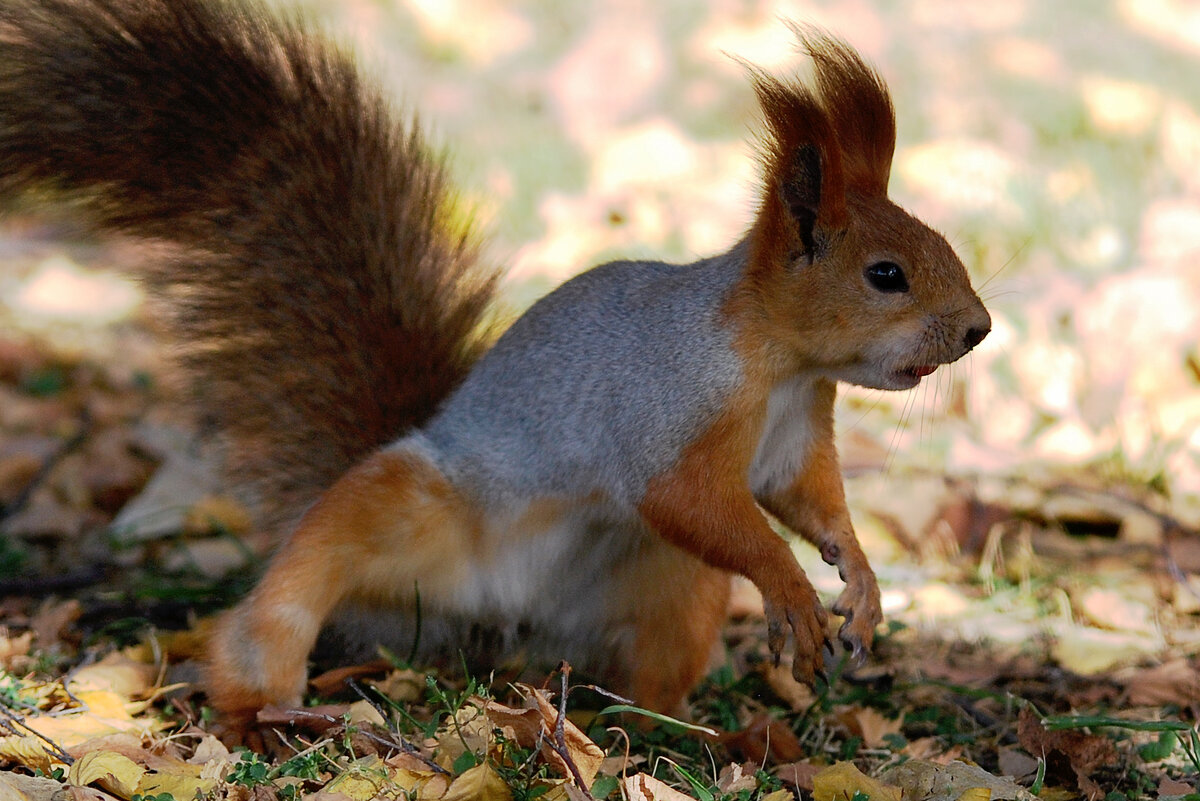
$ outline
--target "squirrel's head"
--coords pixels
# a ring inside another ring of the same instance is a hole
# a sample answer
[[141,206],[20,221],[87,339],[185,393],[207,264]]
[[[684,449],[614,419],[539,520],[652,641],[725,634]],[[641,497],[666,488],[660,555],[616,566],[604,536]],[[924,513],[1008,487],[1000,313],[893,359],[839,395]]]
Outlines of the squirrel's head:
[[762,151],[765,178],[762,205],[751,235],[747,283],[758,307],[754,314],[778,354],[803,368],[820,371],[832,378],[881,389],[910,389],[939,365],[955,361],[976,346],[990,332],[991,319],[971,286],[965,267],[943,237],[887,199],[887,188],[895,143],[895,113],[884,81],[846,44],[818,30],[795,29],[815,66],[812,82],[782,81],[752,69],[754,84],[765,120]]

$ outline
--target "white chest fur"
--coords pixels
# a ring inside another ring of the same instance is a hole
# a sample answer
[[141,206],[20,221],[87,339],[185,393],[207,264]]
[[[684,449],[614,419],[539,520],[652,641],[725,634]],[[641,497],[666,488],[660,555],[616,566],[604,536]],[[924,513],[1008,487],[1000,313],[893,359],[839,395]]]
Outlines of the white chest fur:
[[751,489],[755,495],[768,494],[784,489],[803,467],[808,457],[813,439],[812,424],[812,410],[816,388],[816,379],[806,376],[799,376],[780,383],[769,394],[767,417],[750,470],[749,480]]

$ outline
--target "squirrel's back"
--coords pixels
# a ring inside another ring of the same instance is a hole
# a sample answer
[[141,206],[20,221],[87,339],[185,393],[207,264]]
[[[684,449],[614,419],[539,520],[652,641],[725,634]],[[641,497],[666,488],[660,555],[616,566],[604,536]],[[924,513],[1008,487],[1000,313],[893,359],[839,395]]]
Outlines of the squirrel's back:
[[298,514],[332,481],[371,449],[424,422],[467,371],[481,350],[478,333],[494,291],[495,273],[479,266],[473,234],[453,207],[444,172],[413,122],[397,117],[377,89],[364,83],[352,58],[295,22],[285,22],[251,3],[207,0],[6,0],[0,7],[0,201],[31,190],[66,195],[95,227],[171,244],[173,257],[148,266],[150,285],[167,303],[195,383],[201,419],[228,442],[228,468],[235,484],[251,489],[266,505],[267,520]]

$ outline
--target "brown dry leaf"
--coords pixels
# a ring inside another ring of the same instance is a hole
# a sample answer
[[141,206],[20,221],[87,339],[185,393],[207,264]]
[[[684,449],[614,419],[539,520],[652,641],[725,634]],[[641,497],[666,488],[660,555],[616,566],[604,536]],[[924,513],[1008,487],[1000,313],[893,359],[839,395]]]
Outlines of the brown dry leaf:
[[[329,670],[311,678],[309,682],[310,687],[319,695],[331,695],[345,690],[347,680],[358,679],[368,676],[382,674],[391,667],[391,663],[381,658],[362,664],[344,666]],[[422,678],[422,688],[424,683]]]
[[82,605],[77,599],[69,599],[62,602],[47,598],[39,607],[30,620],[30,628],[34,633],[40,647],[48,648],[59,642],[68,627],[82,615]]
[[630,801],[693,801],[690,797],[672,788],[661,781],[645,773],[639,773],[623,779],[623,787],[626,795]]
[[454,779],[445,795],[442,796],[442,801],[511,801],[511,792],[504,780],[487,764],[483,763],[468,770]]
[[1138,669],[1121,672],[1117,677],[1124,682],[1129,694],[1129,703],[1135,706],[1163,706],[1173,704],[1184,706],[1200,698],[1200,670],[1187,659],[1178,658],[1148,669]]
[[[516,709],[490,701],[484,703],[484,710],[493,725],[506,731],[521,747],[530,748],[540,745],[542,758],[555,767],[559,775],[565,778],[574,778],[565,762],[549,744],[554,740],[559,711],[550,702],[543,691],[524,685],[516,685],[524,694],[526,709]],[[586,787],[591,785],[604,759],[604,752],[568,719],[564,723],[564,739],[568,755],[578,771]]]
[[442,768],[450,770],[457,759],[467,751],[477,754],[484,754],[491,748],[493,741],[492,731],[493,725],[482,709],[484,702],[478,698],[472,698],[457,711],[452,719],[448,719],[433,736],[436,746],[434,753],[434,761]]
[[813,777],[825,767],[805,762],[793,762],[784,765],[780,765],[773,769],[772,773],[782,781],[799,789],[811,793],[813,788]]
[[852,734],[862,738],[864,744],[869,748],[880,748],[886,744],[885,736],[889,734],[898,734],[901,729],[903,718],[891,719],[884,716],[875,709],[867,707],[852,707],[839,711],[838,720],[849,729]]
[[110,751],[94,751],[80,757],[70,767],[68,774],[68,783],[77,786],[98,785],[103,789],[123,798],[129,798],[137,792],[142,779],[146,773],[146,769],[124,755]]
[[79,787],[67,785],[63,787],[68,793],[67,797],[73,801],[116,801],[115,797],[98,789],[90,787]]
[[383,680],[373,683],[374,688],[391,700],[402,703],[417,701],[424,697],[426,684],[425,680],[426,674],[412,669],[397,669],[390,672]]
[[998,765],[1002,774],[1020,780],[1035,775],[1038,767],[1038,760],[1015,748],[1001,748],[998,757]]
[[811,707],[815,700],[816,696],[811,688],[799,682],[793,677],[790,666],[782,664],[778,665],[768,662],[760,670],[766,682],[779,698],[785,702],[793,712],[801,712]]
[[2,772],[0,776],[0,798],[4,801],[57,801],[61,793],[63,786],[60,782],[51,779],[8,772]]
[[438,773],[423,768],[419,769],[399,767],[393,765],[393,760],[389,759],[384,763],[394,768],[390,775],[393,784],[413,798],[425,799],[440,799],[446,792],[450,785],[450,778],[446,774]]
[[732,752],[747,761],[759,764],[767,762],[769,757],[771,762],[776,763],[797,762],[806,755],[806,751],[796,736],[787,725],[765,713],[759,713],[754,716],[743,730],[720,735],[717,740]]
[[1081,791],[1090,799],[1102,797],[1104,792],[1091,780],[1090,775],[1096,768],[1112,764],[1117,758],[1115,746],[1106,738],[1076,730],[1047,730],[1034,712],[1027,707],[1020,711],[1017,730],[1019,744],[1032,756],[1045,758],[1047,767],[1047,780],[1069,780],[1073,775]]
[[910,760],[885,771],[880,778],[901,788],[905,795],[929,801],[964,801],[996,799],[1006,801],[1034,801],[1033,795],[1007,777],[997,777],[977,766],[955,761],[943,764],[920,760]]
[[850,801],[856,793],[862,793],[868,796],[874,801],[901,801],[901,788],[867,777],[851,762],[839,762],[818,772],[813,778],[813,801]]
[[8,637],[6,629],[0,628],[0,668],[12,672],[23,672],[24,666],[29,664],[29,654],[34,636],[33,631],[26,631],[14,637]]
[[717,788],[724,794],[735,794],[744,790],[753,790],[759,785],[755,775],[756,765],[749,765],[751,773],[747,773],[742,765],[732,763],[727,765],[721,770],[716,783]]
[[1168,777],[1164,777],[1157,788],[1158,798],[1162,798],[1183,796],[1195,793],[1197,788],[1188,782],[1172,779]]

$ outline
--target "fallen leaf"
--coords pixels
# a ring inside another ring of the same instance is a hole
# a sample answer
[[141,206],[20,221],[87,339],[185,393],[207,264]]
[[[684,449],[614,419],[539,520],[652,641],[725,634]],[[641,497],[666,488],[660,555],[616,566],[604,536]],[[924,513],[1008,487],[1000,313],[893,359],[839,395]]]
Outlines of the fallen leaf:
[[425,697],[426,680],[426,674],[412,669],[398,669],[390,672],[383,680],[372,683],[373,687],[391,700],[402,703],[417,701]]
[[17,763],[31,769],[49,773],[52,768],[52,760],[46,749],[46,743],[38,737],[31,735],[11,735],[0,738],[0,758]]
[[761,797],[758,801],[791,801],[794,797],[793,793],[790,790],[782,789],[767,794]]
[[724,794],[735,794],[744,790],[754,790],[759,785],[754,773],[755,767],[751,765],[751,773],[746,773],[742,765],[732,763],[727,765],[721,770],[716,783],[717,788]]
[[1118,673],[1118,680],[1123,681],[1128,689],[1130,704],[1136,706],[1163,706],[1175,704],[1185,706],[1200,697],[1200,670],[1188,660],[1179,657],[1149,669],[1135,669]]
[[137,793],[143,796],[154,796],[167,793],[177,799],[189,799],[206,796],[216,788],[218,781],[215,777],[206,778],[182,773],[162,772],[146,772],[138,783]]
[[719,735],[718,741],[733,753],[746,761],[762,764],[768,761],[779,763],[796,762],[805,756],[807,752],[794,733],[784,722],[775,719],[764,712],[754,715],[743,730]]
[[0,629],[0,668],[12,671],[15,666],[26,661],[35,635],[32,631],[26,631],[14,637],[8,636],[5,630]]
[[1148,632],[1153,630],[1153,615],[1150,609],[1144,604],[1131,599],[1118,590],[1094,588],[1085,592],[1079,600],[1080,608],[1087,617],[1100,628],[1139,632]]
[[690,797],[672,788],[661,781],[645,773],[639,773],[625,778],[622,783],[629,801],[693,801]]
[[1051,648],[1052,657],[1061,665],[1071,671],[1084,676],[1091,676],[1107,672],[1119,665],[1128,663],[1156,651],[1160,646],[1152,638],[1128,632],[1107,631],[1079,626],[1064,626],[1055,632],[1055,641]]
[[784,782],[806,792],[811,793],[813,789],[813,777],[825,767],[816,765],[806,762],[793,762],[781,765],[772,769],[772,774]]
[[441,801],[511,801],[511,792],[506,783],[488,764],[484,763],[469,769],[456,778],[451,784]]
[[813,801],[850,801],[858,793],[863,793],[874,801],[901,801],[901,788],[867,777],[851,762],[839,762],[818,772],[813,778]]
[[889,734],[898,734],[901,729],[903,718],[894,719],[885,717],[878,711],[869,707],[851,707],[843,710],[839,713],[838,718],[853,734],[860,737],[868,748],[879,748],[886,745],[885,737]]
[[95,751],[82,756],[71,765],[68,774],[68,783],[77,786],[98,785],[103,789],[123,798],[129,798],[138,791],[139,785],[146,772],[144,768],[124,755],[109,751]]
[[[525,709],[516,709],[491,701],[483,702],[484,712],[495,727],[505,730],[524,748],[540,747],[541,758],[553,765],[561,778],[574,778],[565,761],[549,744],[555,740],[555,730],[558,720],[558,710],[548,699],[543,691],[524,685],[516,685],[524,693]],[[564,740],[568,756],[578,771],[586,787],[591,785],[604,759],[604,752],[573,723],[568,718],[563,725]]]
[[1168,777],[1164,777],[1157,788],[1158,798],[1163,799],[1170,797],[1177,797],[1190,795],[1196,793],[1196,787],[1187,782],[1174,779]]
[[905,795],[929,801],[987,801],[994,799],[1009,801],[1035,801],[1034,796],[1008,777],[997,777],[977,766],[956,761],[944,764],[921,760],[911,760],[883,771],[881,778],[900,787]]
[[131,659],[125,652],[111,652],[98,662],[81,668],[70,674],[69,689],[75,693],[94,691],[105,691],[125,699],[142,698],[149,694],[157,674],[155,666]]
[[1035,775],[1038,767],[1038,760],[1021,751],[1014,748],[1002,748],[998,756],[998,763],[1000,771],[1005,775],[1018,780],[1024,779]]
[[47,599],[40,606],[31,619],[30,626],[40,647],[48,648],[59,642],[67,628],[82,615],[82,605],[77,599],[62,601]]
[[4,801],[55,801],[60,794],[63,786],[60,782],[44,777],[28,776],[10,772],[1,772],[0,777],[0,798]]
[[1029,707],[1021,709],[1018,719],[1017,733],[1019,743],[1031,756],[1043,758],[1046,762],[1047,781],[1075,779],[1081,791],[1091,799],[1102,797],[1102,793],[1089,776],[1096,768],[1112,764],[1117,758],[1115,746],[1105,737],[1087,734],[1078,730],[1047,730],[1038,717]]
[[784,664],[776,665],[771,662],[766,662],[760,669],[765,681],[775,694],[788,705],[792,711],[801,712],[811,707],[816,698],[812,688],[798,681],[793,677],[790,666]]

